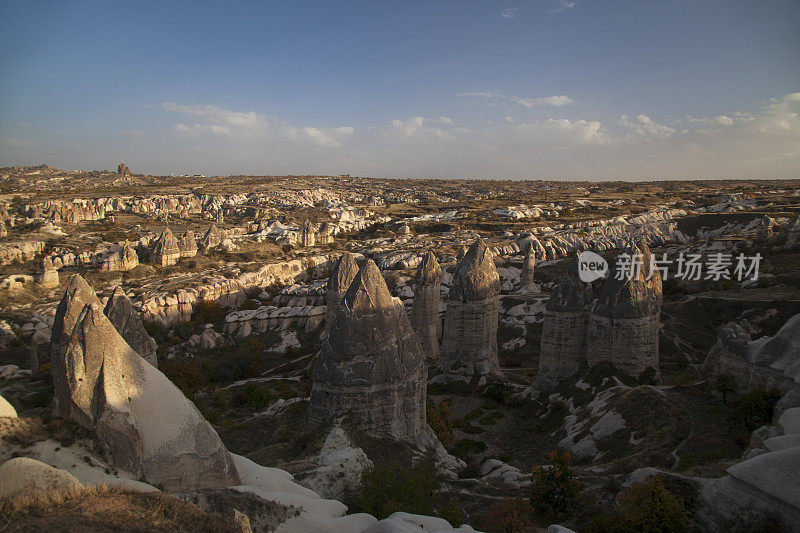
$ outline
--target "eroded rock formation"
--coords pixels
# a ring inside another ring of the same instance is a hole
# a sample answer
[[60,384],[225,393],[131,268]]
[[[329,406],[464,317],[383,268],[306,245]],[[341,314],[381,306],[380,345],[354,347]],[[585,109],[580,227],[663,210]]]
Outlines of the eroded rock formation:
[[[154,367],[143,360],[123,339],[106,316],[96,295],[80,276],[72,277],[57,313],[58,327],[54,327],[52,369],[57,405],[57,414],[95,432],[104,452],[114,466],[129,472],[151,484],[158,484],[170,491],[190,491],[204,488],[237,485],[241,482],[232,458],[213,429],[181,391]],[[74,322],[69,334],[63,333]]]
[[605,362],[611,363],[629,375],[638,376],[650,367],[658,373],[660,312],[662,301],[662,283],[660,273],[656,268],[651,272],[651,252],[643,241],[625,248],[624,253],[631,257],[639,257],[626,264],[616,263],[605,280],[586,283],[579,279],[577,257],[570,260],[567,270],[552,293],[548,302],[542,334],[539,365],[536,386],[541,389],[549,389],[557,384],[558,379],[572,376],[584,362],[590,366]]
[[456,268],[447,300],[447,308],[443,332],[442,353],[439,366],[444,374],[454,375],[469,380],[476,376],[480,378],[490,375],[501,375],[497,354],[497,337],[500,282],[492,253],[487,247],[483,240],[479,239],[469,249]]
[[179,249],[181,258],[189,258],[194,257],[197,253],[197,246],[195,236],[193,230],[187,230],[182,236],[179,242]]
[[39,284],[42,288],[53,288],[59,286],[59,274],[54,266],[50,257],[43,257],[41,264],[41,270],[37,280]]
[[222,243],[222,236],[219,231],[216,225],[212,224],[206,232],[200,242],[201,246],[206,250],[211,249],[218,246]]
[[157,368],[157,344],[148,334],[137,312],[132,305],[121,286],[117,286],[108,300],[104,309],[105,314],[129,346],[152,365]]
[[325,331],[329,332],[334,321],[341,299],[358,273],[358,266],[352,253],[348,252],[344,252],[340,257],[337,262],[329,277],[326,290],[326,306]]
[[403,308],[391,296],[378,268],[372,260],[368,260],[362,267],[348,289],[339,307],[328,338],[314,367],[310,414],[312,424],[319,425],[345,416],[362,430],[376,436],[409,442],[427,448],[433,446],[438,442],[426,422],[426,387],[427,369],[421,348]]
[[111,253],[104,258],[100,264],[100,269],[104,271],[129,271],[135,268],[139,265],[139,258],[133,246],[129,243],[125,243],[120,249]]
[[441,296],[440,288],[443,276],[442,270],[434,254],[429,251],[424,256],[418,268],[415,280],[413,305],[411,315],[411,324],[418,336],[420,343],[427,360],[437,360],[441,350],[438,339],[439,313],[439,307]]
[[160,266],[170,266],[176,264],[181,257],[181,253],[178,242],[176,238],[169,228],[165,228],[155,245],[151,258],[151,262]]

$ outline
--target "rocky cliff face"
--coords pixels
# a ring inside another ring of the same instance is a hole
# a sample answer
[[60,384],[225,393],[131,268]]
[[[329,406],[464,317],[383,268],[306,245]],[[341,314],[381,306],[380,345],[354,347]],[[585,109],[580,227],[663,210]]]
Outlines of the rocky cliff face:
[[611,269],[610,276],[602,285],[597,301],[591,311],[587,327],[586,360],[590,367],[602,362],[610,362],[627,374],[637,376],[647,368],[652,368],[658,371],[660,310],[662,302],[662,282],[660,272],[650,268],[651,253],[647,245],[642,242],[628,247],[622,252],[632,257],[641,256],[641,264],[634,262],[627,266]]
[[428,360],[437,360],[441,350],[438,339],[439,307],[441,296],[440,288],[443,276],[442,270],[433,252],[428,252],[424,255],[416,275],[414,289],[414,296],[411,314],[411,324],[418,336],[422,348]]
[[53,334],[54,348],[51,364],[57,402],[57,414],[95,432],[105,454],[113,465],[153,484],[158,484],[170,491],[190,491],[204,488],[236,485],[242,483],[232,459],[213,429],[189,400],[157,369],[143,360],[123,339],[106,316],[96,295],[80,276],[72,276],[58,310]]
[[606,279],[588,284],[579,279],[577,257],[570,260],[567,270],[550,296],[542,332],[539,368],[536,384],[541,389],[553,388],[559,378],[572,376],[583,363],[593,366],[602,362],[610,362],[627,374],[637,376],[649,367],[658,370],[660,312],[662,301],[662,282],[659,270],[650,271],[651,252],[643,241],[625,248],[624,253],[641,256],[641,264],[636,261],[617,270],[615,262]]
[[337,261],[329,277],[326,290],[326,306],[325,331],[329,332],[334,321],[341,299],[358,273],[358,267],[352,253],[348,252],[344,252]]
[[442,354],[439,366],[444,374],[456,376],[470,380],[474,377],[482,378],[489,375],[501,375],[497,356],[498,298],[500,287],[499,276],[493,260],[492,254],[482,239],[478,239],[469,249],[457,266],[447,300],[447,308],[443,333]]
[[157,346],[154,340],[148,335],[138,314],[120,286],[117,286],[108,301],[104,309],[105,314],[129,346],[157,369],[157,357],[156,350]]
[[734,380],[736,391],[740,393],[746,393],[759,388],[776,388],[785,394],[793,388],[800,390],[800,322],[800,313],[789,319],[774,337],[763,337],[757,340],[751,340],[754,330],[746,320],[726,324],[720,329],[717,341],[711,349],[702,367],[703,374],[712,379],[722,375],[731,376]]
[[437,442],[426,422],[426,387],[427,369],[421,347],[403,309],[392,298],[378,268],[372,260],[368,260],[362,267],[348,289],[339,307],[328,338],[314,366],[310,414],[312,424],[318,425],[346,416],[361,429],[376,436],[410,442],[426,448],[434,446]]
[[299,243],[303,246],[314,246],[316,243],[316,234],[315,229],[312,223],[307,220],[302,223],[299,239]]
[[178,241],[169,228],[166,228],[157,241],[150,260],[155,264],[161,266],[170,266],[176,264],[181,257],[181,253]]
[[551,294],[547,305],[541,340],[539,367],[536,384],[539,388],[548,389],[556,385],[559,378],[568,377],[576,373],[585,357],[586,331],[588,318],[587,307],[594,299],[595,289],[593,285],[582,282],[578,275],[578,261],[576,256],[570,259],[566,271]]

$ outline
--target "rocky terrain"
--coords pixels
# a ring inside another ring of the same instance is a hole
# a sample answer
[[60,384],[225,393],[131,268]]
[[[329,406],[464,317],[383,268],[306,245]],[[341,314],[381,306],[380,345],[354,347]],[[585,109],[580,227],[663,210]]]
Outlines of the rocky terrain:
[[[767,523],[773,532],[800,529],[800,181],[738,181],[602,182],[403,180],[316,176],[165,177],[138,175],[121,163],[116,172],[63,171],[49,166],[0,168],[0,529],[48,528],[44,517],[63,516],[66,523],[118,528],[76,501],[104,502],[130,513],[129,528],[155,531],[160,509],[168,509],[174,530],[295,531],[614,531],[646,510],[630,505],[631,497],[655,481],[683,511],[683,530],[748,531]],[[579,489],[568,506],[552,510],[554,489],[541,481],[559,468],[559,457],[566,457]],[[604,277],[583,281],[579,254],[590,250],[609,266]]]

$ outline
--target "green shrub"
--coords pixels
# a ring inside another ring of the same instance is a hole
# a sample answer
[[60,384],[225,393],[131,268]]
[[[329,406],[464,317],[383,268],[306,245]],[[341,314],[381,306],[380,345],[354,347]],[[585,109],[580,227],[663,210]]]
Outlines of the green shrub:
[[486,450],[487,446],[485,442],[480,441],[468,438],[466,438],[457,442],[454,446],[451,453],[455,456],[467,462],[470,460],[473,455],[482,453]]
[[582,489],[582,484],[576,480],[570,466],[572,460],[571,455],[568,451],[563,453],[554,450],[549,457],[549,465],[534,467],[531,474],[530,504],[536,516],[548,521],[554,521],[570,512],[573,508]]
[[160,370],[182,391],[187,398],[193,400],[196,393],[206,387],[208,380],[200,365],[196,359],[181,359],[174,358],[162,360],[159,366]]
[[243,389],[243,397],[246,407],[251,410],[255,410],[268,407],[271,403],[277,399],[277,395],[265,387],[253,382],[248,382]]
[[226,307],[216,301],[204,300],[195,301],[193,308],[192,321],[199,326],[211,323],[212,324],[222,323],[227,313]]
[[232,397],[231,393],[228,389],[220,388],[215,390],[210,394],[212,405],[213,407],[219,410],[224,410],[230,402]]
[[638,483],[634,483],[631,487],[619,495],[619,508],[622,519],[622,524],[627,531],[661,532],[666,533],[687,531],[689,523],[688,514],[682,502],[666,489],[662,480],[657,477],[650,477]]
[[452,497],[449,501],[447,506],[441,511],[440,517],[448,521],[452,526],[457,528],[461,525],[466,523],[466,517],[457,498]]
[[407,468],[397,464],[391,464],[377,465],[365,472],[362,477],[357,504],[363,512],[369,513],[379,519],[385,518],[397,511],[402,511],[417,514],[430,515],[434,513],[433,498],[434,491],[438,489],[439,483],[435,475],[435,468],[432,460],[427,459],[412,467]]
[[752,431],[772,421],[774,406],[780,398],[780,393],[775,389],[758,389],[749,393],[740,400],[737,406],[737,412],[740,422],[748,431]]

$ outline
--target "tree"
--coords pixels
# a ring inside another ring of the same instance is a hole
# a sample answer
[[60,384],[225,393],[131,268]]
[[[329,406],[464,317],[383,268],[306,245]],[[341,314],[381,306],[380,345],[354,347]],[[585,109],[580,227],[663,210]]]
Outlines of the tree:
[[688,530],[689,521],[688,514],[682,502],[665,488],[663,481],[660,477],[650,477],[633,485],[619,495],[619,507],[623,522],[623,530],[650,533],[662,533],[683,532]]
[[537,516],[545,520],[553,521],[566,514],[572,509],[583,487],[581,483],[576,480],[570,466],[572,460],[571,455],[568,451],[561,453],[554,451],[549,455],[549,465],[533,467],[531,479],[530,505]]
[[734,377],[728,374],[721,374],[716,377],[716,382],[715,384],[718,391],[722,394],[723,398],[723,403],[727,403],[726,394],[729,392],[735,392],[736,388],[736,383]]
[[484,527],[487,531],[501,533],[515,533],[534,525],[530,519],[531,509],[530,504],[519,497],[514,498],[506,497],[499,503],[493,505],[486,517]]

